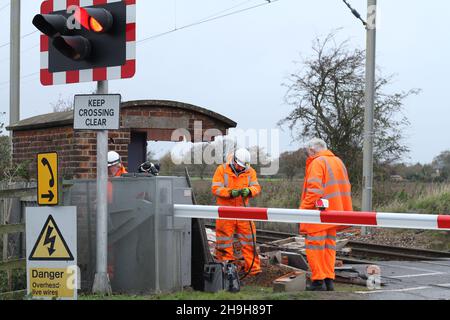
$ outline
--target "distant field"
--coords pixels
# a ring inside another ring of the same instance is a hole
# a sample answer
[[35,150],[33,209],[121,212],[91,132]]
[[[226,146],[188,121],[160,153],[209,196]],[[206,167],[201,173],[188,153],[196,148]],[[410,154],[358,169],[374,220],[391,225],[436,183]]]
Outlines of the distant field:
[[[375,182],[373,195],[374,205],[374,210],[382,212],[401,212],[432,214],[450,214],[450,184],[444,184],[401,182]],[[279,208],[298,208],[303,181],[299,180],[294,181],[280,180],[260,180],[262,187],[262,192],[260,197],[251,200],[251,206]],[[450,249],[450,232],[391,229],[377,230],[379,240],[387,242],[397,239],[416,239],[420,237],[422,247],[432,249],[446,251]],[[215,204],[215,199],[211,192],[211,182],[204,180],[197,180],[192,183],[199,204],[208,205]],[[256,222],[257,228],[292,233],[298,233],[298,224],[263,222]],[[361,207],[361,191],[357,188],[353,188],[353,203],[355,211],[359,211]]]
[[[450,184],[425,183],[405,182],[374,182],[373,203],[374,210],[395,205],[402,205],[409,208],[419,199],[433,198],[439,195],[444,195],[444,199],[440,199],[438,203],[447,203],[445,199],[445,194],[450,193]],[[282,208],[295,208],[299,206],[301,191],[303,184],[303,180],[269,179],[259,179],[262,188],[262,192],[260,196],[251,201],[252,206]],[[193,186],[199,204],[208,205],[215,203],[215,199],[211,192],[211,179],[192,178]],[[361,189],[357,186],[353,186],[352,190],[353,198],[353,202],[355,210],[360,210],[361,204]],[[450,213],[450,208],[446,211]],[[422,206],[421,209],[427,209]]]

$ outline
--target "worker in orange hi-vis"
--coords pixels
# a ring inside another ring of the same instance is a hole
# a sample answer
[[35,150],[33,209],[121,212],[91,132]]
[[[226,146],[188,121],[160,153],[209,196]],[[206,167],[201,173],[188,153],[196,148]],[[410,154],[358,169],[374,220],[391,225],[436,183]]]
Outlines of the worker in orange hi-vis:
[[[109,151],[108,154],[108,177],[111,178],[121,177],[124,174],[128,173],[121,161],[120,156],[117,152],[113,151]],[[110,180],[108,183],[108,190],[107,194],[108,198],[108,203],[112,203],[113,189],[112,184]]]
[[122,163],[121,164],[120,156],[117,152],[113,151],[109,151],[111,152],[108,152],[108,176],[111,177],[118,177],[122,176],[122,174],[128,173]]
[[[222,206],[234,206],[236,207],[247,206],[250,197],[255,197],[261,192],[261,188],[258,182],[256,172],[250,165],[251,156],[248,150],[244,149],[238,149],[225,164],[219,166],[215,172],[212,183],[212,193],[217,197],[217,205]],[[256,239],[256,229],[255,225],[252,221],[238,220],[219,220],[216,220],[216,258],[220,261],[226,261],[235,260],[233,248],[233,241],[236,234],[242,246],[242,253],[244,258],[246,275],[256,275],[261,273],[260,259],[255,247]]]
[[[120,177],[124,174],[128,173],[121,161],[120,155],[114,151],[108,151],[108,178],[115,178]],[[114,265],[115,261],[114,256],[114,251],[112,247],[108,245],[108,273],[110,278],[113,279],[114,277]],[[108,204],[111,204],[113,201],[113,185],[111,181],[108,181],[108,187],[107,194]]]
[[[331,151],[327,149],[327,145],[322,139],[314,138],[306,144],[307,152],[309,157],[306,162],[306,166],[303,190],[301,200],[300,209],[309,209],[316,210],[316,201],[323,199],[328,200],[329,204],[328,210],[345,211],[352,211],[351,185],[348,177],[347,170],[341,159],[334,155]],[[311,278],[312,282],[308,289],[312,291],[333,291],[334,289],[336,250],[336,231],[348,228],[344,226],[313,224],[302,224],[300,226],[300,234],[306,234],[305,242],[307,259],[312,273]]]

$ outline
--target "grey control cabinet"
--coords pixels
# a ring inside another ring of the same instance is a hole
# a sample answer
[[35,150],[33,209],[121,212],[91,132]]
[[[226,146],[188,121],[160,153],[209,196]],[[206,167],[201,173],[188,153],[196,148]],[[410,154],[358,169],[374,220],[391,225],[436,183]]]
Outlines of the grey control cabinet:
[[[191,219],[173,218],[173,204],[192,204],[191,191],[184,177],[151,177],[134,176],[110,179],[108,189],[108,267],[113,293],[145,293],[177,291],[191,284]],[[79,247],[78,258],[81,271],[82,289],[90,291],[95,273],[96,193],[96,180],[74,180],[64,182],[64,204],[77,206],[78,222],[78,239]]]

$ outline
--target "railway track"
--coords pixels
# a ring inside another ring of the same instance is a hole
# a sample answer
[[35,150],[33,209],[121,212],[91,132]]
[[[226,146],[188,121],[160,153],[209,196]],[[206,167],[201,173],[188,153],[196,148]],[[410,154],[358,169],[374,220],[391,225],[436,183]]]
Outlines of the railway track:
[[256,233],[257,237],[257,242],[260,243],[265,244],[269,242],[285,239],[292,237],[299,236],[298,234],[279,232],[257,229]]
[[356,241],[348,241],[347,247],[351,247],[352,256],[373,257],[391,259],[393,258],[401,260],[419,261],[449,259],[450,257],[450,252],[430,250],[424,249],[413,248],[409,248],[385,245],[368,243]]
[[[281,232],[267,230],[257,229],[256,232],[257,243],[264,244],[266,244],[273,241],[285,239],[292,237],[298,236],[298,234]],[[206,224],[205,226],[206,228],[215,229],[215,225]]]
[[[419,261],[428,261],[435,260],[450,259],[450,252],[413,248],[409,248],[394,246],[368,243],[357,241],[349,241],[346,246],[352,249],[349,256],[339,257],[344,260],[364,261],[365,260],[396,260]],[[271,242],[297,236],[298,234],[273,231],[267,230],[257,229],[257,243],[262,244],[267,244]],[[210,228],[214,228],[214,225],[206,225]]]

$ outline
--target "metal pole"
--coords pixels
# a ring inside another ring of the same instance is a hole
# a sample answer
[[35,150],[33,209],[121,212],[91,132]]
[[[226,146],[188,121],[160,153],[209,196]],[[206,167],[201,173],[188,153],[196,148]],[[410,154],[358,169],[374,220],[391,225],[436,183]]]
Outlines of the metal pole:
[[[20,25],[21,11],[20,0],[12,0],[10,6],[10,115],[9,124],[12,125],[16,123],[20,120]],[[8,242],[8,234],[3,234],[3,259],[7,260],[7,245],[5,246]],[[10,130],[10,156],[8,160],[12,165],[13,157],[13,132]],[[11,271],[7,271],[8,279],[8,284],[10,287],[11,281]],[[7,213],[5,209],[4,216],[4,222],[7,222]]]
[[21,4],[20,0],[12,0],[10,6],[11,6],[10,23],[10,93],[10,125],[17,123],[20,119],[20,22]]
[[[363,182],[362,205],[362,211],[372,211],[373,170],[373,163],[374,115],[375,83],[376,49],[376,24],[377,0],[368,0],[367,15],[367,37],[366,60],[366,81],[365,104],[364,144],[363,149]],[[367,232],[365,226],[361,231],[364,236]]]
[[[108,173],[107,164],[108,142],[108,130],[97,131],[97,227],[96,266],[96,271],[93,288],[93,293],[110,295],[112,292],[109,277],[107,271],[107,252],[108,248],[107,229],[107,195]],[[99,81],[97,87],[97,94],[108,94],[108,81]]]

